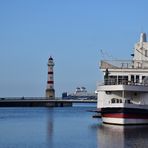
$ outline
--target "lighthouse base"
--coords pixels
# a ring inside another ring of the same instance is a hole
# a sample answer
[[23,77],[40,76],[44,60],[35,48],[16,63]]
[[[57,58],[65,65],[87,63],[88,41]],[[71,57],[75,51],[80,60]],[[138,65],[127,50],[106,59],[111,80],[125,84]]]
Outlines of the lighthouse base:
[[53,89],[46,89],[46,97],[50,99],[55,99],[55,90]]

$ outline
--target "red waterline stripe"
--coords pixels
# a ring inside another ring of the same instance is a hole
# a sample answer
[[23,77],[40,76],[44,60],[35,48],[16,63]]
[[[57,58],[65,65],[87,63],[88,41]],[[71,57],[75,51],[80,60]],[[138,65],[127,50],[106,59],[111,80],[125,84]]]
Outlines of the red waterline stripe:
[[128,114],[118,113],[115,113],[111,114],[102,114],[102,117],[117,118],[124,118],[137,119],[148,119],[148,114]]
[[53,74],[53,72],[48,72],[48,74]]
[[53,81],[47,81],[48,84],[53,84],[55,82]]

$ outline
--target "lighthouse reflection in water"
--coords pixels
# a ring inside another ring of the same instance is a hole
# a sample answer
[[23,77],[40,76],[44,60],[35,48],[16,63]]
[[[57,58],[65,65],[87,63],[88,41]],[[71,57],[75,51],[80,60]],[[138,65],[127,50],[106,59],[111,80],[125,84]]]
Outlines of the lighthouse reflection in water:
[[0,108],[0,148],[50,148],[96,148],[135,148],[135,147],[139,148],[143,148],[147,147],[148,143],[147,139],[148,135],[148,126],[120,126],[108,125],[102,124],[101,119],[92,119],[92,115],[95,114],[87,111],[96,109],[94,106],[90,106],[87,104],[89,106],[83,106],[81,105],[72,107],[60,108],[4,108]]

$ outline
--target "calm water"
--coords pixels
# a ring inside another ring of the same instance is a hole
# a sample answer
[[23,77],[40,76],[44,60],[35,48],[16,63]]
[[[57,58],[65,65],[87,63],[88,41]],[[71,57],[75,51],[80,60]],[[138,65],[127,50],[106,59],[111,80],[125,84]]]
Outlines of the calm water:
[[147,147],[148,143],[148,126],[137,126],[139,127],[133,126],[131,127],[127,126],[124,128],[120,126],[103,125],[99,119],[92,119],[92,113],[85,111],[87,110],[96,108],[89,106],[90,107],[79,106],[75,107],[55,108],[0,108],[0,148],[114,148],[118,147],[123,148],[121,147],[138,148],[143,148]]

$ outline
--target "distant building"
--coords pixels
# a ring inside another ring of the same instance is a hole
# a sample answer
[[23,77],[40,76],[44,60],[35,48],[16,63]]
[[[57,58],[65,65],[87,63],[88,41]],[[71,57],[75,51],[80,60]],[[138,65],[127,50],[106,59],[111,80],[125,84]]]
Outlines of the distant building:
[[62,98],[65,99],[97,99],[97,94],[96,96],[95,92],[91,93],[88,93],[85,87],[77,87],[74,93],[72,93],[68,94],[67,92],[63,92],[62,94]]

